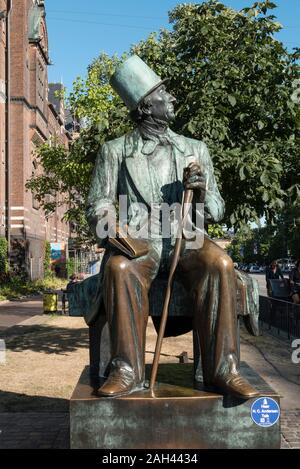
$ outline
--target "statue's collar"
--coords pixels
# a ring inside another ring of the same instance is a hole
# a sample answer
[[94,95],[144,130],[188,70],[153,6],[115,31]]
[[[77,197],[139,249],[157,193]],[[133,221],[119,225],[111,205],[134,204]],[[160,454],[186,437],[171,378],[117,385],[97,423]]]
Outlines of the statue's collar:
[[153,140],[157,138],[159,139],[161,137],[167,136],[168,127],[168,123],[164,121],[157,119],[156,119],[152,121],[145,120],[141,122],[138,126],[138,129],[141,135],[144,140]]
[[138,150],[143,154],[148,155],[152,154],[155,150],[158,144],[160,144],[162,138],[165,138],[170,144],[175,146],[177,150],[184,154],[186,146],[184,137],[179,135],[174,132],[168,127],[165,132],[159,136],[151,135],[147,135],[147,138],[143,137],[139,129],[137,127],[131,134],[127,134],[125,142],[125,150],[126,156],[130,156]]

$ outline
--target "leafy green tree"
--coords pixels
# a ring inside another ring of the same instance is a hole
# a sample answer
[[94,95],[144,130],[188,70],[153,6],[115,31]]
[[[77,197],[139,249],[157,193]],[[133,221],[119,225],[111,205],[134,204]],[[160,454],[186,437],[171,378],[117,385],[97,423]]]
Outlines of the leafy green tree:
[[300,258],[300,207],[287,207],[278,214],[276,223],[274,229],[275,236],[272,244],[271,245],[271,257],[276,258],[281,257],[285,258],[287,257]]
[[267,264],[276,259],[291,257],[294,259],[300,258],[300,224],[299,214],[299,210],[285,211],[278,215],[276,223],[267,225],[260,228],[253,229],[247,228],[241,229],[237,232],[232,243],[228,248],[231,256],[237,262]]
[[75,275],[75,259],[73,258],[69,258],[67,261],[67,277],[70,278],[74,273]]
[[224,238],[228,236],[227,232],[227,228],[224,224],[223,226],[219,224],[208,225],[208,233],[210,237],[215,238],[220,238],[218,239]]
[[9,268],[8,257],[8,247],[7,240],[4,238],[0,237],[0,280],[3,276],[3,279],[8,272]]
[[[159,35],[152,33],[147,39],[132,47],[130,53],[136,53],[164,77],[170,77],[169,88],[177,98],[177,116],[172,128],[177,132],[206,142],[211,152],[219,185],[226,204],[225,224],[237,228],[250,221],[258,221],[263,214],[268,222],[276,220],[276,214],[286,206],[296,206],[300,201],[299,119],[300,113],[295,84],[299,78],[299,65],[300,49],[295,49],[291,54],[273,35],[282,28],[274,15],[268,15],[277,5],[268,0],[256,2],[251,7],[236,11],[215,0],[209,0],[200,4],[181,4],[170,13],[170,20],[173,26],[172,31],[162,30]],[[127,110],[109,86],[109,77],[121,59],[102,54],[89,66],[86,80],[78,78],[69,97],[69,104],[72,110],[85,124],[78,140],[73,144],[68,152],[59,147],[42,147],[39,152],[40,163],[44,166],[46,175],[29,181],[28,188],[35,190],[41,203],[47,209],[46,195],[60,190],[69,195],[70,209],[66,216],[77,221],[81,233],[89,233],[80,227],[84,224],[83,207],[94,159],[99,147],[104,141],[120,136],[131,128]]]
[[[251,7],[238,12],[215,1],[209,1],[200,5],[180,5],[171,12],[170,18],[174,25],[174,30],[171,34],[165,33],[156,41],[161,47],[161,53],[156,52],[152,62],[154,66],[158,56],[162,74],[171,77],[170,86],[177,98],[179,106],[175,130],[205,141],[211,151],[222,192],[226,202],[226,223],[237,226],[249,220],[256,221],[264,214],[271,220],[286,202],[299,203],[299,182],[300,168],[298,155],[299,141],[299,105],[292,100],[294,80],[299,79],[299,49],[290,55],[281,43],[273,38],[273,34],[282,29],[273,16],[267,16],[268,10],[276,7],[271,1],[257,2]],[[135,51],[149,62],[149,41],[136,47]],[[150,44],[151,51],[156,49]]]
[[51,257],[51,243],[48,241],[45,242],[44,255],[44,277],[47,278],[52,276],[51,267],[50,269]]

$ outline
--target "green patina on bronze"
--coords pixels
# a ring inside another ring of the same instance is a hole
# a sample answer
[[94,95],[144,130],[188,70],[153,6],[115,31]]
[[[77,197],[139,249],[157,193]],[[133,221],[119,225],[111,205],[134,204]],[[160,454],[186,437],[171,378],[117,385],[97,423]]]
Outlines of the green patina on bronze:
[[[116,205],[119,195],[127,195],[128,205],[139,203],[149,206],[161,198],[161,193],[157,192],[151,183],[147,165],[147,155],[151,150],[151,142],[144,142],[138,128],[124,136],[104,144],[99,152],[92,177],[91,186],[87,201],[87,209],[86,213],[89,224],[96,235],[96,227],[99,220],[99,213],[110,205]],[[210,222],[217,222],[222,218],[224,211],[224,202],[219,192],[214,175],[212,162],[206,145],[202,142],[179,135],[168,129],[168,135],[174,144],[173,148],[177,174],[182,175],[184,169],[188,164],[188,159],[192,156],[204,169],[208,187],[204,204],[205,213],[210,214]],[[90,310],[86,312],[85,319],[88,324],[92,323],[98,313],[100,304],[102,300],[102,284],[101,279],[98,288],[98,293],[91,304]],[[178,180],[176,184],[176,189],[172,203],[181,202],[183,189],[182,181]],[[128,215],[128,227],[135,226],[140,223],[142,227],[146,220]],[[162,239],[155,239],[154,241],[157,251],[161,253],[162,245]],[[98,239],[99,246],[105,246],[106,240]]]
[[111,85],[120,96],[128,108],[131,110],[135,109],[140,101],[151,91],[164,82],[155,72],[148,67],[146,63],[141,60],[138,56],[133,55],[118,68],[110,80]]
[[[213,165],[207,148],[204,142],[178,135],[169,128],[169,123],[175,117],[174,108],[175,98],[167,91],[162,79],[135,55],[124,62],[116,71],[111,80],[112,86],[125,102],[136,125],[135,131],[102,145],[96,161],[87,202],[86,214],[89,225],[94,231],[100,245],[106,248],[106,256],[102,264],[97,288],[90,298],[89,306],[85,311],[85,318],[91,333],[97,335],[93,328],[104,310],[109,327],[111,360],[107,379],[99,391],[102,396],[118,398],[144,387],[145,332],[149,311],[149,291],[154,281],[168,278],[168,286],[162,308],[164,314],[157,344],[161,344],[170,303],[170,277],[173,273],[191,299],[188,314],[193,317],[196,357],[200,355],[200,344],[205,385],[245,399],[253,398],[259,394],[239,373],[239,355],[236,299],[237,291],[237,278],[232,261],[224,251],[203,232],[203,227],[194,225],[194,229],[202,236],[197,245],[177,236],[178,217],[169,215],[170,228],[167,235],[162,229],[163,205],[170,207],[193,199],[193,220],[203,220],[204,225],[221,221],[224,213],[224,203],[215,180]],[[121,220],[117,220],[116,235],[109,234],[102,227],[115,225],[115,212],[113,208],[122,203],[119,196],[126,199],[125,213]],[[178,321],[172,335],[179,335],[187,331],[186,323]],[[159,231],[149,231],[152,215],[157,219]],[[157,369],[160,346],[156,348],[153,370]],[[119,221],[128,225],[129,231],[124,236]],[[150,389],[155,381],[156,370],[151,377]],[[155,211],[157,206],[160,210],[159,217]]]
[[38,42],[42,39],[41,22],[43,17],[44,19],[45,15],[45,11],[44,2],[40,1],[35,4],[32,7],[29,12],[28,21],[28,37],[30,41],[34,42]]
[[[201,387],[197,390],[180,386],[191,383],[191,365],[162,364],[158,376],[160,382],[157,386],[157,399],[152,399],[147,390],[116,399],[97,398],[89,384],[87,368],[82,375],[71,399],[70,406],[71,449],[112,449],[165,448],[248,449],[280,449],[280,421],[270,427],[265,428],[257,426],[251,418],[251,407],[253,399],[245,401],[228,396],[224,397],[220,394],[204,392]],[[243,375],[265,396],[269,396],[279,402],[279,397],[247,364],[241,363]]]

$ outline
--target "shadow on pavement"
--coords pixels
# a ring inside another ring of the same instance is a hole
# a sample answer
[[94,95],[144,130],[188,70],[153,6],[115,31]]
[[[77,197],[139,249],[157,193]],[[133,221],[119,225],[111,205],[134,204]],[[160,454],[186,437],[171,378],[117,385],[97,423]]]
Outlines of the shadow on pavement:
[[76,329],[56,327],[57,326],[41,325],[37,325],[35,326],[16,326],[0,334],[0,338],[4,339],[6,343],[6,349],[14,352],[31,351],[49,354],[65,354],[76,350],[79,348],[88,348],[89,344],[88,331],[87,327]]
[[[54,398],[42,396],[34,396],[23,394],[6,391],[0,391],[0,413],[4,413],[7,412],[11,413],[26,412],[38,412],[42,413],[47,412],[68,412],[69,406],[69,400],[61,398]],[[0,418],[1,421],[1,415]]]
[[21,394],[0,391],[0,449],[64,449],[69,448],[69,400],[57,398],[52,398],[37,396],[29,396]]

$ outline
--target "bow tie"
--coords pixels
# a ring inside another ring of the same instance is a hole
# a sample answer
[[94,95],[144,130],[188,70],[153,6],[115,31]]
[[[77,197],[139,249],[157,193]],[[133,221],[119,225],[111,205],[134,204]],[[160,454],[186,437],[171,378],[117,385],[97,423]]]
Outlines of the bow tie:
[[148,155],[152,154],[155,150],[158,145],[174,145],[175,143],[172,138],[171,139],[169,135],[165,134],[164,134],[162,135],[156,136],[152,136],[143,141],[145,142],[144,143],[142,149],[142,153]]

